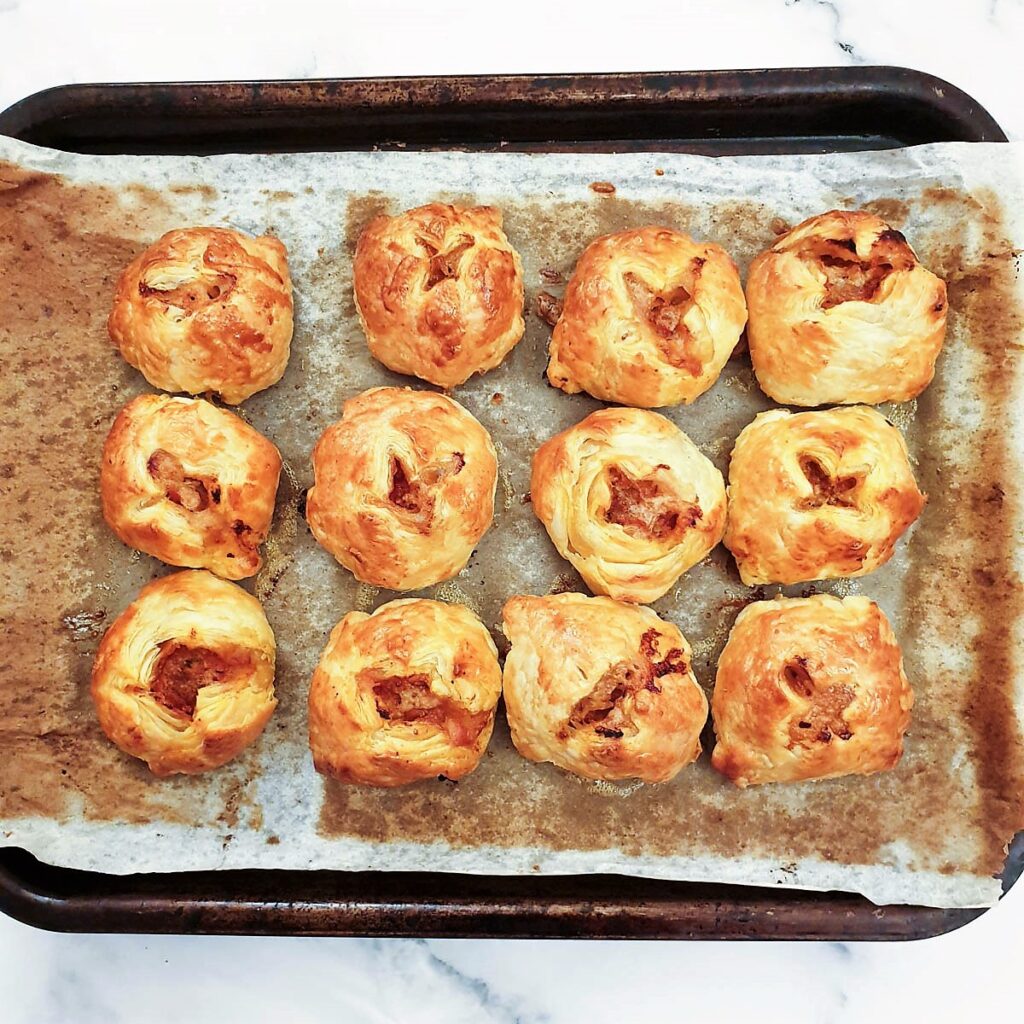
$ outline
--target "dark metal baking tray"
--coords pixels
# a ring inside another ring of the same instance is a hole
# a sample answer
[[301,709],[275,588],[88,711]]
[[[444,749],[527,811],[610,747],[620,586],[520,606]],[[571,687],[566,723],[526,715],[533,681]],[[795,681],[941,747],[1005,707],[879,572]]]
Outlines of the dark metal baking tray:
[[[865,150],[940,141],[1006,141],[998,124],[974,99],[944,81],[904,68],[860,67],[687,73],[420,78],[194,84],[75,85],[38,92],[0,113],[0,133],[41,145],[89,153],[195,153],[388,148],[448,148],[530,150],[681,151],[716,154]],[[419,873],[236,871],[113,876],[47,866],[18,848],[0,850],[0,909],[22,921],[45,928],[79,931],[369,935],[808,939],[910,939],[942,934],[975,919],[982,911],[877,906],[855,895],[648,880],[616,876],[492,877]],[[1002,882],[1007,890],[1024,868],[1024,833],[1012,848]]]

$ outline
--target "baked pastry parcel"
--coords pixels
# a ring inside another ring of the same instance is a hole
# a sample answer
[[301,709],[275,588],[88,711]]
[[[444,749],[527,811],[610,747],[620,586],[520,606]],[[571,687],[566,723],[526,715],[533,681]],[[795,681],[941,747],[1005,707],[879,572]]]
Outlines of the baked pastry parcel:
[[740,787],[761,783],[818,779],[851,774],[869,774],[894,768],[901,756],[913,700],[898,644],[887,619],[875,603],[863,596],[820,596],[762,601],[748,605],[739,615],[719,660],[712,707],[717,742],[713,752],[712,765]]
[[746,308],[738,270],[729,255],[716,244],[701,243],[669,228],[650,226],[600,237],[588,246],[580,258],[565,291],[562,312],[552,334],[547,375],[551,384],[570,394],[585,391],[600,400],[641,407],[660,407],[692,402],[714,384],[737,343],[746,322]]
[[274,710],[275,639],[259,602],[244,590],[203,570],[182,571],[150,582],[115,621],[101,641],[92,671],[92,695],[103,732],[124,752],[145,761],[157,776],[202,772],[230,761],[259,736]]
[[495,449],[485,428],[457,402],[440,394],[395,388],[375,388],[345,402],[342,419],[326,429],[313,450],[314,485],[307,494],[307,520],[316,539],[362,582],[397,590],[417,589],[452,577],[461,570],[492,521],[497,472]]
[[385,604],[372,613],[349,612],[334,629],[313,677],[309,693],[309,740],[316,770],[343,782],[388,787],[440,776],[455,780],[476,769],[491,735],[502,680],[496,648],[486,628],[467,607],[423,599],[402,599]]
[[203,400],[147,394],[129,401],[114,421],[104,446],[100,475],[103,516],[122,542],[173,565],[206,568],[227,579],[241,579],[255,574],[262,564],[259,549],[270,529],[281,466],[280,453],[270,441],[234,414]]
[[729,466],[729,515],[724,541],[734,556],[744,584],[791,583],[838,577],[860,576],[878,569],[891,558],[897,541],[920,514],[927,500],[915,481],[903,435],[878,412],[864,406],[797,413],[776,409],[762,413],[738,435]]
[[521,260],[502,230],[502,213],[494,207],[463,207],[434,203],[391,216],[379,216],[370,222],[359,237],[354,260],[354,298],[372,355],[390,369],[420,378],[449,389],[498,365],[522,337],[524,292]]
[[721,541],[726,520],[726,491],[721,473],[671,421],[656,413],[642,409],[608,408],[599,410],[544,443],[534,456],[531,480],[531,504],[560,554],[575,567],[592,591],[621,600],[644,603],[653,601],[670,590],[681,574],[705,557]]
[[811,218],[777,239],[770,249],[756,257],[749,269],[746,294],[749,311],[748,342],[755,373],[762,389],[779,403],[805,406],[906,401],[922,392],[932,379],[946,330],[947,302],[945,282],[922,266],[904,236],[878,217],[863,211],[833,211]]
[[234,405],[277,382],[286,370],[293,327],[292,287],[283,243],[270,236],[254,238],[237,231],[216,227],[194,227],[170,231],[138,256],[120,275],[108,324],[110,336],[127,362],[141,371],[152,386],[171,392],[218,393],[225,403]]
[[503,607],[504,631],[512,645],[504,666],[504,697],[513,742],[521,755],[533,761],[548,761],[581,777],[599,780],[638,779],[649,783],[668,781],[701,753],[699,736],[707,717],[707,701],[692,672],[690,647],[679,629],[647,608],[620,603],[609,598],[567,593],[542,597],[518,596],[510,598]]

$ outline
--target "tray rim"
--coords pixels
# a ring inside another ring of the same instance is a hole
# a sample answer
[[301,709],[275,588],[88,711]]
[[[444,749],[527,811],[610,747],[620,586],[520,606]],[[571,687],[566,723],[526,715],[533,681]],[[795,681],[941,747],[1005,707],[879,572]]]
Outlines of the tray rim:
[[[845,893],[810,893],[766,888],[680,882],[651,883],[680,890],[678,898],[563,902],[532,896],[532,910],[514,897],[504,903],[488,897],[448,901],[379,899],[298,901],[272,898],[231,901],[131,893],[131,879],[175,880],[209,876],[227,882],[230,876],[279,876],[292,872],[263,871],[201,872],[177,875],[112,876],[47,866],[17,848],[0,848],[0,910],[25,924],[58,931],[195,932],[228,934],[407,935],[439,937],[538,937],[854,939],[901,940],[931,937],[955,930],[984,914],[987,908],[953,910],[910,906],[877,907],[862,897]],[[572,111],[662,103],[704,111],[715,104],[766,102],[753,89],[765,86],[783,104],[844,92],[856,100],[885,99],[928,112],[955,127],[963,141],[1007,141],[996,120],[969,94],[941,78],[909,68],[867,65],[676,72],[423,76],[194,82],[80,83],[50,87],[34,92],[0,112],[0,132],[17,138],[40,124],[57,124],[78,114],[122,108],[133,99],[149,117],[163,104],[183,104],[192,115],[210,110],[217,101],[246,116],[267,110],[344,109],[344,100],[387,109],[473,105],[514,108],[528,104],[540,111]],[[122,896],[66,895],[46,888],[16,866],[20,855],[36,864],[41,874],[118,880]],[[760,915],[795,918],[789,927],[758,933],[746,927]],[[846,925],[852,916],[880,922],[874,932],[859,933]],[[303,872],[307,875],[354,875],[346,872]],[[698,896],[693,892],[719,892],[719,898]],[[706,916],[716,903],[710,929]],[[502,876],[477,876],[501,883]]]
[[[958,129],[961,141],[1007,141],[1007,137],[992,115],[966,91],[935,75],[896,65],[830,65],[809,67],[697,71],[362,77],[161,82],[77,83],[48,87],[30,94],[0,112],[0,133],[16,137],[34,124],[65,119],[76,113],[125,103],[127,98],[152,106],[169,98],[189,105],[195,115],[215,97],[250,115],[256,106],[265,111],[321,107],[347,94],[378,110],[414,107],[428,100],[437,108],[471,104],[514,107],[528,101],[543,110],[593,109],[611,105],[624,106],[660,102],[706,109],[712,101],[719,104],[751,102],[751,87],[759,84],[790,104],[843,91],[850,99],[894,98],[939,115]],[[312,89],[320,90],[314,102],[309,102]]]

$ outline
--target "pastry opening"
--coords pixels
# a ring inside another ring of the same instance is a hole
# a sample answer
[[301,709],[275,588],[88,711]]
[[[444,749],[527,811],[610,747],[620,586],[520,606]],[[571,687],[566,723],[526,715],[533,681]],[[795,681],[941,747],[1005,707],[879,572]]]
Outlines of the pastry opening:
[[649,475],[637,479],[614,465],[607,469],[607,482],[610,493],[610,502],[604,513],[605,521],[621,526],[630,536],[642,536],[662,540],[683,530],[695,526],[704,516],[697,503],[683,503]]
[[214,484],[211,489],[203,479],[186,475],[181,461],[171,453],[158,447],[150,456],[147,462],[147,468],[151,476],[161,487],[169,500],[191,512],[201,512],[209,507],[211,500],[219,504],[221,491],[219,485]]
[[461,473],[466,463],[464,452],[454,452],[426,464],[418,473],[412,473],[396,455],[391,457],[388,501],[395,506],[413,515],[428,519],[432,515],[434,500],[429,489],[435,487],[446,479]]
[[782,668],[782,677],[789,691],[807,704],[790,727],[791,743],[806,745],[816,743],[828,744],[834,739],[849,740],[853,734],[843,716],[843,711],[853,702],[855,695],[853,689],[846,685],[819,686],[809,673],[806,657],[796,657],[787,662]]
[[681,648],[673,648],[660,658],[657,645],[661,635],[657,629],[650,629],[642,635],[637,658],[625,659],[610,666],[596,683],[591,692],[576,702],[566,723],[568,730],[591,728],[603,738],[618,739],[638,733],[638,727],[631,714],[624,706],[627,698],[645,689],[655,693],[661,693],[661,687],[656,680],[671,673],[685,673],[690,670]]
[[[666,360],[672,365],[696,376],[702,372],[702,362],[694,348],[694,337],[683,320],[693,304],[693,294],[684,285],[678,284],[663,291],[656,291],[639,276],[627,271],[623,276],[623,281],[638,317],[646,322],[659,339],[659,347]],[[695,278],[699,273],[705,262],[704,258],[694,258],[693,265]]]
[[208,686],[223,682],[236,670],[251,663],[248,653],[227,653],[201,647],[190,647],[171,640],[160,645],[160,653],[154,667],[149,689],[155,700],[174,714],[190,719],[194,716],[199,691]]
[[825,292],[820,305],[824,310],[851,301],[871,302],[876,298],[884,280],[896,270],[910,270],[917,260],[902,234],[890,228],[881,232],[873,244],[867,259],[860,259],[854,239],[832,239],[812,238],[800,249],[800,257],[816,262],[825,277]]
[[413,483],[405,466],[398,458],[392,456],[388,500],[399,508],[416,513],[420,512],[423,499],[418,487]]
[[802,499],[799,504],[800,508],[805,510],[829,506],[844,508],[853,508],[857,506],[856,491],[862,480],[854,475],[834,476],[813,456],[804,453],[797,460],[802,472],[812,489],[812,494]]
[[426,251],[429,257],[428,271],[423,290],[429,291],[442,281],[458,277],[462,258],[466,252],[474,246],[475,240],[473,236],[463,233],[453,246],[443,251],[436,245],[420,236],[417,241]]
[[590,693],[576,702],[567,721],[568,728],[573,730],[591,727],[597,734],[606,738],[619,739],[626,735],[636,735],[638,727],[629,713],[622,706],[627,697],[643,687],[650,679],[650,673],[644,671],[644,666],[633,661],[624,660],[610,666],[600,678]]
[[205,274],[198,278],[176,284],[168,288],[152,286],[143,281],[139,282],[139,294],[143,297],[157,297],[166,305],[180,309],[189,315],[210,304],[224,301],[237,285],[237,277],[228,273]]
[[369,678],[378,717],[390,724],[427,723],[445,731],[453,746],[468,746],[474,743],[487,722],[490,713],[471,713],[455,700],[435,694],[431,689],[429,676],[422,673],[404,676],[396,675],[384,676],[371,672]]

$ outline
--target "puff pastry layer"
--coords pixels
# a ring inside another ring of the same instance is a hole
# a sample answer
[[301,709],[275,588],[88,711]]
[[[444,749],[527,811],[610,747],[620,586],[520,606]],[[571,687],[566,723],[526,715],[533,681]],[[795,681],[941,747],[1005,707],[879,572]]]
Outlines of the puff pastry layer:
[[807,220],[783,236],[750,264],[746,293],[749,312],[748,341],[754,369],[761,388],[777,402],[804,406],[905,401],[919,394],[930,383],[946,330],[947,302],[945,282],[922,266],[903,235],[872,214],[862,211],[832,211]]
[[103,732],[124,752],[145,761],[156,776],[200,772],[217,767],[232,759],[260,735],[277,704],[274,694],[275,639],[259,602],[241,588],[204,571],[184,571],[151,582],[115,621],[100,643],[92,673],[92,695]]
[[826,778],[850,774],[869,774],[893,768],[902,756],[903,737],[909,723],[914,696],[904,672],[901,651],[885,616],[875,603],[860,595],[838,599],[828,594],[809,597],[756,602],[746,607],[737,619],[719,661],[712,706],[717,741],[712,758],[713,766],[741,787],[762,783]]
[[547,375],[551,384],[570,394],[584,391],[601,400],[642,407],[660,407],[692,402],[715,382],[738,341],[746,321],[746,308],[738,271],[728,254],[717,245],[697,242],[674,230],[651,226],[604,236],[591,243],[581,256],[566,289],[561,314],[552,335]]
[[653,601],[668,591],[681,574],[705,557],[722,538],[726,520],[726,489],[720,472],[673,423],[656,413],[641,409],[609,408],[598,411],[544,443],[534,455],[531,482],[532,507],[561,555],[573,564],[593,592],[620,600],[644,603]]
[[197,227],[169,231],[125,268],[119,279],[108,323],[110,336],[127,362],[141,371],[154,388],[192,393],[217,392],[227,404],[236,404],[279,381],[287,366],[293,326],[292,287],[283,243],[270,236],[254,238],[225,228]]
[[393,216],[377,216],[364,230],[358,242],[354,262],[355,301],[372,355],[392,370],[416,376],[448,389],[497,366],[522,337],[524,292],[521,260],[502,230],[502,213],[494,207],[465,208],[434,203]]
[[603,780],[639,779],[645,782],[665,782],[700,755],[700,733],[707,717],[707,701],[691,670],[691,649],[679,630],[649,609],[624,604],[605,598],[570,593],[544,597],[516,596],[505,603],[503,628],[512,645],[504,666],[504,695],[513,744],[524,757],[534,761],[549,761],[584,778]]
[[920,514],[926,501],[915,480],[902,433],[876,411],[863,406],[792,414],[778,409],[762,413],[738,435],[729,468],[729,515],[724,541],[734,555],[744,584],[791,583],[838,577],[862,576],[888,562],[897,541]]
[[125,543],[173,565],[209,569],[228,580],[252,576],[261,566],[259,548],[270,529],[282,460],[275,446],[238,417],[203,400],[144,394],[128,403],[117,416],[105,442],[100,474],[100,484],[104,517],[116,535]]
[[501,692],[501,673],[494,644],[485,627],[467,607],[422,599],[404,599],[385,604],[371,614],[352,611],[335,627],[312,680],[309,696],[309,741],[316,769],[343,782],[388,787],[436,777],[461,778],[477,767],[492,733],[496,705]]
[[444,395],[398,388],[378,388],[367,391],[344,403],[342,419],[324,432],[313,451],[314,486],[307,492],[306,515],[315,538],[361,581],[395,590],[417,589],[450,578],[463,569],[474,548],[491,523],[497,475],[496,454],[487,430],[459,404]]

